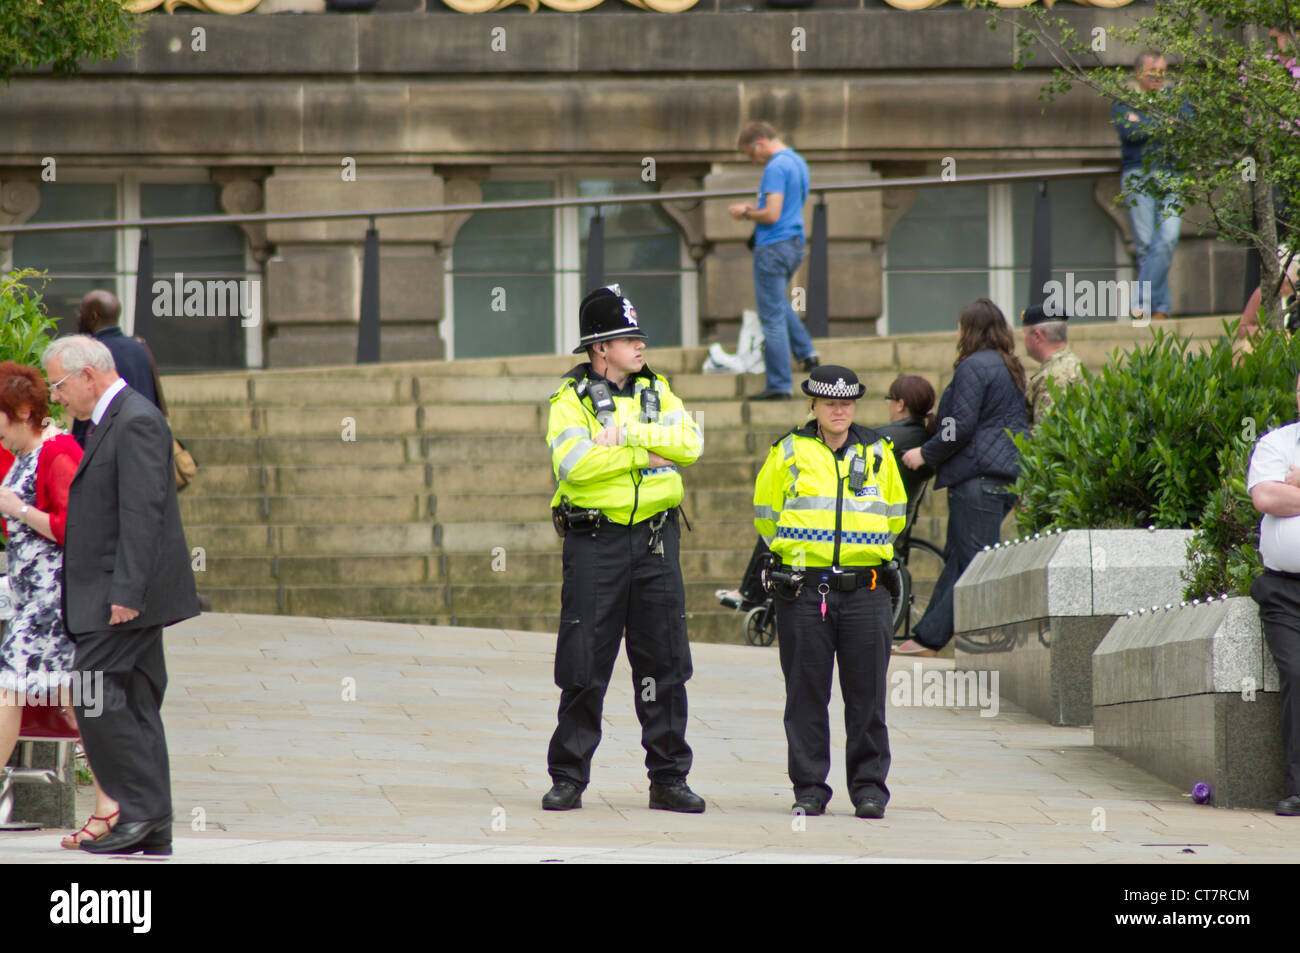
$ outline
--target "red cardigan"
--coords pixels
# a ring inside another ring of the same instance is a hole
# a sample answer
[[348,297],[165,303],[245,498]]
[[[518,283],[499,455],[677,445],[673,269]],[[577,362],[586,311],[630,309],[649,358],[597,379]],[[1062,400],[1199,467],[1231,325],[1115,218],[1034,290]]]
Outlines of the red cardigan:
[[[83,450],[71,435],[61,434],[45,442],[39,453],[37,463],[35,508],[49,514],[51,531],[55,540],[60,546],[64,545],[67,515],[67,502],[70,485],[82,458]],[[12,454],[0,446],[0,473],[7,473],[14,459]]]

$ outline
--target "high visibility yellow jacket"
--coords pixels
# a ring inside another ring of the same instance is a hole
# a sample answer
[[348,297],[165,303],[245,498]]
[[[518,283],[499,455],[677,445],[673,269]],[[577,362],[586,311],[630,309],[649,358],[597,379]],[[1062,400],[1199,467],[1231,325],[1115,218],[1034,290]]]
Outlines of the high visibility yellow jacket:
[[[773,445],[756,482],[754,498],[755,526],[773,553],[785,564],[812,567],[856,567],[873,565],[893,559],[893,541],[905,526],[907,500],[890,442],[869,429],[852,424],[845,445],[836,453],[817,437],[815,420],[787,434]],[[850,485],[851,463],[856,456],[867,464],[862,488],[855,492]]]
[[[700,458],[703,442],[699,427],[670,388],[667,379],[645,367],[630,378],[622,393],[610,389],[615,402],[614,423],[626,429],[626,442],[620,446],[598,446],[593,440],[604,428],[598,420],[586,389],[590,370],[589,362],[574,368],[551,398],[547,435],[557,487],[551,506],[566,496],[579,508],[599,508],[610,521],[626,525],[642,521],[681,503],[684,488],[677,466],[688,466]],[[642,394],[647,388],[657,393],[659,401],[658,421],[647,419]],[[677,465],[651,468],[648,463],[652,451]]]

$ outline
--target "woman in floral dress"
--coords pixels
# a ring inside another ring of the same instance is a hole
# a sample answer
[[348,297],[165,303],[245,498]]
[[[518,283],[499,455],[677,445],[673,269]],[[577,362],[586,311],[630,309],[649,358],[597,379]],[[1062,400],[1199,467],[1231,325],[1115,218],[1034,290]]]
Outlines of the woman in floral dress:
[[[68,490],[83,453],[78,443],[48,421],[49,388],[38,370],[11,362],[0,364],[0,443],[14,456],[0,485],[0,509],[7,538],[8,578],[14,610],[0,639],[0,766],[9,759],[19,734],[23,704],[68,704],[68,689],[73,678],[74,645],[63,626],[61,579]],[[97,807],[89,823],[62,844],[75,849],[83,839],[96,839],[110,830],[118,807],[96,785]]]

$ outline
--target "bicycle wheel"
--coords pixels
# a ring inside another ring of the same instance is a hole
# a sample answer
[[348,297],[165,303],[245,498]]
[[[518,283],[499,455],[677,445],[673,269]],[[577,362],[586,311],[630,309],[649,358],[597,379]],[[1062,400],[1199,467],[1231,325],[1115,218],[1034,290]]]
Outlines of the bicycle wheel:
[[747,614],[745,620],[745,633],[748,644],[759,646],[770,646],[776,639],[776,619],[774,610],[768,603],[751,609]]
[[909,635],[923,616],[928,606],[936,584],[945,564],[942,549],[929,541],[913,537],[910,542],[905,569],[909,578],[909,602],[905,619],[900,612],[896,620],[896,632],[899,622],[903,623],[903,630]]
[[891,596],[892,618],[892,630],[896,633],[895,638],[900,640],[907,609],[911,599],[911,579],[909,570],[905,564],[900,564],[898,570],[899,596],[895,598]]

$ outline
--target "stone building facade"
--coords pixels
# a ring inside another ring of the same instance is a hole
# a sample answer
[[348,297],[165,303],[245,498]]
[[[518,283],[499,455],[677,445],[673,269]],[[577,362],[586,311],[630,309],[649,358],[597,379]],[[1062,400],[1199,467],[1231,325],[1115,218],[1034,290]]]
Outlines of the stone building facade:
[[[986,30],[984,13],[953,7],[905,11],[866,0],[821,1],[799,10],[752,9],[712,0],[669,14],[612,2],[579,14],[514,7],[470,16],[431,0],[381,0],[370,13],[152,13],[136,52],[73,77],[18,76],[0,94],[0,217],[12,221],[391,208],[525,199],[756,188],[760,173],[736,149],[737,130],[749,119],[769,120],[810,164],[814,185],[954,173],[943,187],[832,194],[829,198],[829,309],[832,335],[949,329],[965,300],[988,293],[1013,315],[1025,304],[1034,185],[964,185],[973,172],[1118,165],[1118,145],[1105,102],[1079,90],[1047,107],[1038,99],[1046,69],[1013,70],[1010,29]],[[576,342],[585,242],[594,212],[590,207],[379,219],[384,360],[566,351]],[[155,275],[241,276],[261,291],[260,321],[211,314],[159,316],[151,332],[169,369],[345,363],[355,359],[365,219],[153,231]],[[725,200],[604,205],[607,279],[622,281],[659,344],[732,340],[743,309],[754,307],[746,224],[728,218]],[[1127,278],[1132,248],[1124,215],[1111,206],[1117,175],[1052,185],[1056,270],[1104,278]],[[47,298],[60,318],[88,286],[115,286],[131,308],[138,232],[19,237],[0,247],[10,264],[46,267],[57,276]],[[1231,311],[1241,307],[1242,254],[1201,235],[1189,214],[1172,273],[1175,314]],[[1115,10],[1057,6],[1081,33],[1133,20],[1143,3]],[[1115,47],[1103,59],[1127,65],[1136,51]],[[262,12],[313,3],[263,0]]]

